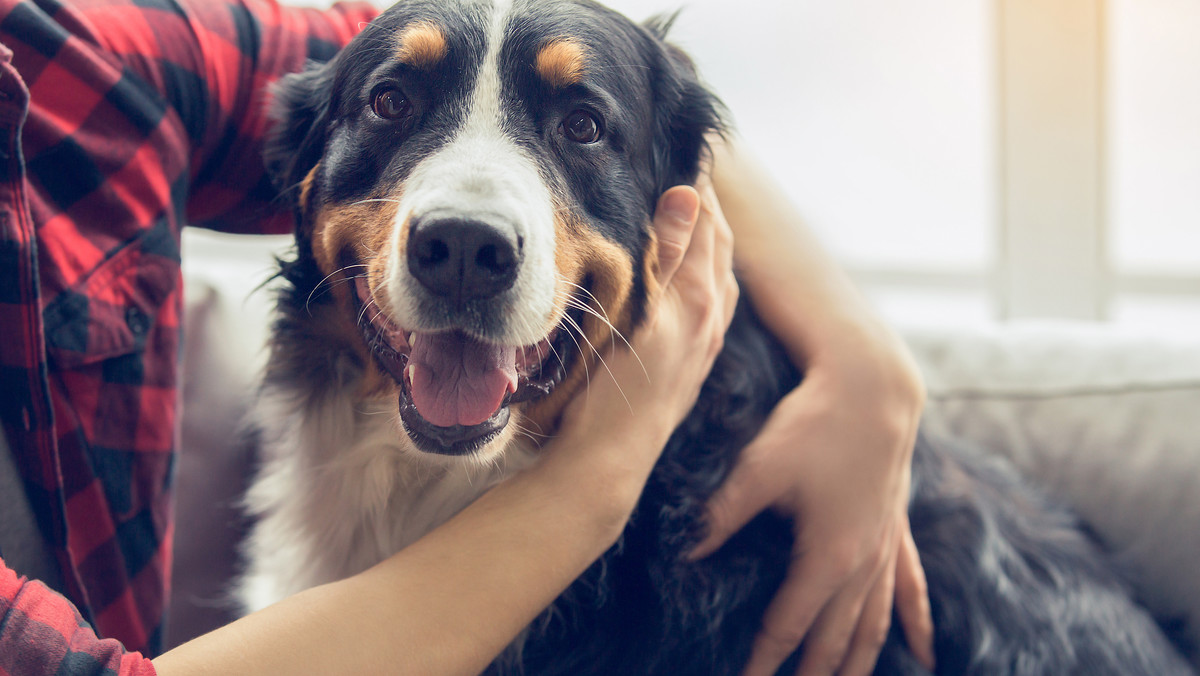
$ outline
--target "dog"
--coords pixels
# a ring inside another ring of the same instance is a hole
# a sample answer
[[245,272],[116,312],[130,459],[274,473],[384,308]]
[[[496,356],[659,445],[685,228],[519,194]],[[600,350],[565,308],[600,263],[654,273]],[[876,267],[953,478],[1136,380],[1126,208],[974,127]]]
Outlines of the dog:
[[[302,590],[363,571],[429,532],[497,483],[534,463],[560,412],[605,351],[640,324],[653,289],[656,243],[649,224],[657,198],[666,188],[696,179],[708,135],[724,129],[722,108],[684,54],[665,41],[669,18],[639,25],[589,0],[407,0],[386,11],[331,61],[283,79],[276,90],[276,128],[265,159],[296,213],[296,253],[280,267],[284,284],[259,400],[251,414],[264,459],[246,501],[255,523],[246,545],[247,567],[238,595],[250,611]],[[784,578],[793,545],[790,522],[764,512],[708,559],[692,562],[685,555],[703,536],[704,506],[776,403],[802,380],[782,348],[743,302],[695,408],[674,433],[622,538],[488,669],[495,674],[735,674],[744,666],[766,606]],[[929,583],[938,673],[1019,674],[1183,674],[1190,670],[1072,516],[1020,482],[1000,461],[921,435],[914,454],[910,520]],[[880,655],[877,674],[924,674],[894,628]],[[792,674],[803,646],[779,672]]]

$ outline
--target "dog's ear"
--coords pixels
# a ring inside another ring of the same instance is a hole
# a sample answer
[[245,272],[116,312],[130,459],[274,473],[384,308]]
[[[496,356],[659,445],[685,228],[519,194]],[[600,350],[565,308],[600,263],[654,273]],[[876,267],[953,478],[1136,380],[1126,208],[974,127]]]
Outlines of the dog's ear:
[[723,105],[700,80],[694,63],[690,57],[680,49],[666,41],[666,36],[679,13],[651,17],[644,25],[655,40],[660,51],[661,66],[655,86],[656,98],[656,125],[653,162],[656,181],[657,195],[676,185],[693,183],[698,175],[701,161],[708,150],[707,138],[709,134],[724,134],[727,130]]
[[328,138],[330,113],[332,104],[334,67],[332,63],[310,63],[305,71],[284,76],[274,86],[271,111],[272,125],[264,149],[264,160],[268,173],[289,203],[299,210],[300,185],[322,156]]

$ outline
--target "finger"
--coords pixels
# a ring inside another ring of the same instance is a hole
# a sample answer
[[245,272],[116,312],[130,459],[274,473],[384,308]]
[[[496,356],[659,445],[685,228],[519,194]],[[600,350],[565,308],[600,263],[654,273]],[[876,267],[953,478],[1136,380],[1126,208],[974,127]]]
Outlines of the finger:
[[919,663],[931,671],[936,668],[934,646],[934,630],[928,594],[927,581],[909,525],[905,519],[898,553],[895,580],[895,603],[899,621],[910,650]]
[[659,272],[658,277],[660,285],[664,287],[668,285],[682,263],[691,242],[698,218],[700,206],[699,196],[694,188],[687,186],[677,186],[668,190],[660,197],[656,210],[653,223],[658,249]]
[[703,291],[700,297],[704,299],[706,305],[711,302],[712,297],[710,293],[715,282],[712,272],[716,245],[717,219],[712,209],[706,208],[698,192],[694,191],[696,202],[696,220],[690,242],[675,277],[686,276],[688,285],[679,290]]
[[805,636],[818,614],[835,592],[834,583],[819,575],[808,558],[794,559],[783,583],[764,614],[762,627],[754,641],[750,658],[741,676],[769,676],[775,674],[780,666],[796,649]]
[[719,489],[708,501],[706,520],[707,532],[704,538],[689,555],[689,560],[699,560],[719,549],[730,537],[771,504],[782,491],[780,483],[789,480],[783,473],[769,471],[768,463],[763,462],[765,454],[759,437],[746,446],[734,467]]
[[866,676],[872,673],[891,626],[891,617],[894,597],[896,556],[899,550],[894,550],[886,565],[880,570],[866,599],[857,626],[841,667],[838,671],[838,676]]
[[723,325],[726,329],[730,324],[735,313],[740,295],[740,286],[731,269],[728,274],[726,284],[725,312]]
[[734,236],[731,228],[720,205],[710,177],[702,175],[697,181],[696,188],[699,195],[702,218],[711,219],[715,237],[715,250],[714,261],[717,278],[720,279],[726,271],[731,270],[733,266]]
[[878,569],[868,568],[863,572],[846,581],[840,590],[825,606],[812,624],[805,638],[804,654],[797,672],[801,676],[815,676],[835,673],[845,658],[848,648],[853,637],[874,579],[871,573],[877,573]]
[[713,333],[711,345],[706,356],[710,369],[724,346],[724,340],[736,309],[740,290],[737,280],[730,270],[726,275],[726,279],[723,285],[722,303],[719,307],[720,313],[713,313],[711,329]]

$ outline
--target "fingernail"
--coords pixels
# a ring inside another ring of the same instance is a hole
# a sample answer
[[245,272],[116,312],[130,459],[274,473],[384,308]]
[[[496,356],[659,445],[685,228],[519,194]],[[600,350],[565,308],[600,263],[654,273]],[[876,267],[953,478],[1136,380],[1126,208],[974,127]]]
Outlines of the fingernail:
[[705,559],[711,552],[710,547],[706,541],[698,544],[691,550],[685,554],[685,561],[690,563]]
[[690,224],[694,222],[698,215],[699,203],[698,197],[694,189],[684,186],[678,186],[668,190],[661,198],[659,208],[666,216],[681,223]]

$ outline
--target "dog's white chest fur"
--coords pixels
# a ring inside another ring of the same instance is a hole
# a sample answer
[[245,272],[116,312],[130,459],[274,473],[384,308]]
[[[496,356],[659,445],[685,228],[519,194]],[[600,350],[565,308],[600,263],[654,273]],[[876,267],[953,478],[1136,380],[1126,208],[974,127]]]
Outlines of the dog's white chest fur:
[[302,590],[359,573],[395,553],[444,522],[496,483],[532,464],[535,457],[532,447],[513,441],[495,464],[484,464],[463,459],[429,456],[414,449],[399,425],[394,402],[332,395],[318,401],[280,389],[268,390],[262,395],[254,413],[260,432],[264,463],[247,496],[247,509],[256,521],[245,548],[249,568],[238,590],[239,601],[249,613]]

